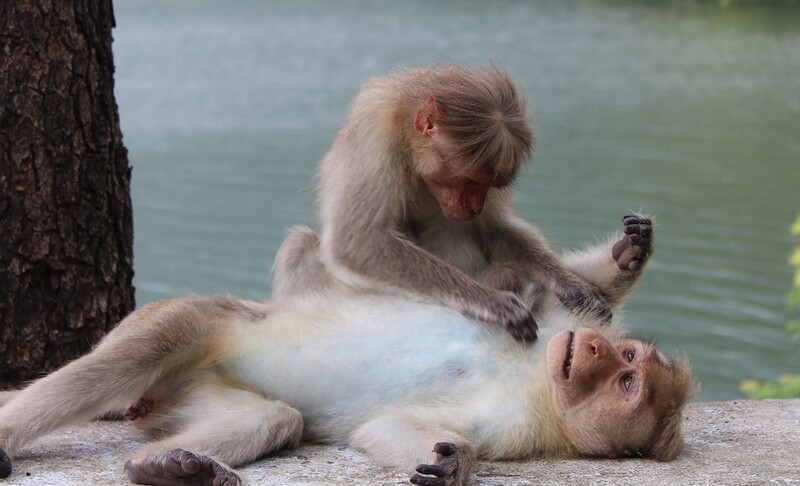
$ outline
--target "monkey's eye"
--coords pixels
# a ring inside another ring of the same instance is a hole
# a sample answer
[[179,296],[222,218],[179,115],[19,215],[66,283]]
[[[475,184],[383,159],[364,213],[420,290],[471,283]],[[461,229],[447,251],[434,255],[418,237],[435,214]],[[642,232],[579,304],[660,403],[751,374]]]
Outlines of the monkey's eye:
[[465,185],[469,188],[480,188],[485,186],[488,184],[483,183],[483,182],[472,179],[468,179]]
[[625,350],[624,356],[630,364],[631,361],[632,362],[635,356],[635,351],[631,350],[627,350],[626,352]]
[[625,390],[625,391],[629,391],[633,381],[633,379],[631,375],[625,375],[622,379],[622,383]]

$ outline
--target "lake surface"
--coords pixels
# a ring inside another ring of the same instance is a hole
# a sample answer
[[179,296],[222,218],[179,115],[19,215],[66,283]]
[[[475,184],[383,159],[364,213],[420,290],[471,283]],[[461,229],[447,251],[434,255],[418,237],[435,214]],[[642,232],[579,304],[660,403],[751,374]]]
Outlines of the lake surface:
[[785,297],[792,281],[787,259],[794,243],[787,230],[800,209],[800,15],[797,10],[615,2],[445,1],[300,1],[118,0],[115,4],[116,94],[133,173],[137,304],[184,294],[230,293],[251,298],[268,297],[271,261],[288,227],[299,223],[315,226],[312,175],[362,81],[400,66],[443,62],[498,63],[512,73],[536,110],[537,150],[515,189],[518,212],[541,227],[556,249],[576,248],[617,231],[622,213],[637,209],[657,217],[657,250],[645,278],[629,300],[626,318],[638,335],[657,340],[666,351],[688,353],[702,387],[701,400],[736,398],[741,378],[770,379],[788,371],[799,373],[798,343],[787,339]]

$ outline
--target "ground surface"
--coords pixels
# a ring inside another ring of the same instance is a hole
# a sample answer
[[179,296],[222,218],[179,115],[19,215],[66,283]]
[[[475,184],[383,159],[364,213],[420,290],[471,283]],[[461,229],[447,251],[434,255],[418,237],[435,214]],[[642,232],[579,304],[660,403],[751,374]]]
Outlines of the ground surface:
[[[800,400],[758,402],[743,401],[690,404],[685,415],[685,450],[678,460],[670,463],[661,463],[645,460],[576,460],[562,461],[542,460],[507,463],[480,463],[472,477],[472,485],[500,485],[631,484],[651,486],[686,485],[736,485],[761,484],[800,485]],[[120,422],[97,422],[48,437],[22,453],[14,463],[14,472],[7,480],[0,480],[0,485],[112,485],[127,484],[122,468],[126,456],[141,443],[136,431]],[[252,485],[377,485],[408,484],[407,476],[375,465],[365,456],[351,450],[317,446],[305,446],[260,461],[242,470]]]

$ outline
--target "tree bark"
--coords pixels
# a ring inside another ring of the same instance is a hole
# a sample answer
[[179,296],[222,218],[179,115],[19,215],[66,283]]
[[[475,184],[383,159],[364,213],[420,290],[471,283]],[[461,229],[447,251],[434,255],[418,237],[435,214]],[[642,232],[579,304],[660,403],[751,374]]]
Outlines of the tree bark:
[[0,384],[6,386],[37,377],[84,353],[134,307],[132,256],[132,215],[129,185],[130,169],[122,139],[113,87],[112,29],[114,22],[111,0],[12,0],[0,4]]

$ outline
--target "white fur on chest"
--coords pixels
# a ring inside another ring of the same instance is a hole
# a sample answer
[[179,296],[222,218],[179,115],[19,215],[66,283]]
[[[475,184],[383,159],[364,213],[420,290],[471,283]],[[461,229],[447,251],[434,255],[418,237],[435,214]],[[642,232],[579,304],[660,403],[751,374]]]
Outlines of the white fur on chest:
[[415,243],[455,267],[470,275],[475,276],[485,270],[489,263],[483,245],[478,236],[478,232],[474,223],[460,223],[447,220],[443,215],[439,214],[434,216],[429,220],[419,224],[418,234],[414,235]]

